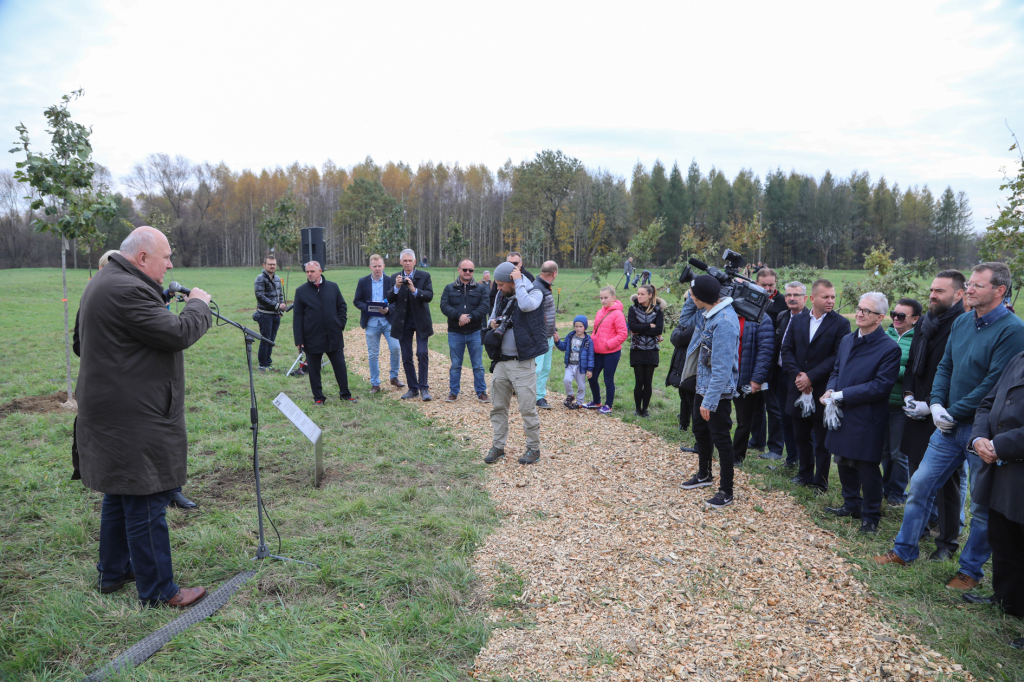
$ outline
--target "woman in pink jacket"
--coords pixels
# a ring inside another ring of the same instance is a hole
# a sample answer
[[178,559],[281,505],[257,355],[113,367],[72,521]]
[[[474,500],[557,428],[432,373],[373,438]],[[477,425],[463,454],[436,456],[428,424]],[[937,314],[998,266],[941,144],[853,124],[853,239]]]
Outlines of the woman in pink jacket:
[[[601,307],[595,316],[592,337],[595,359],[594,370],[589,382],[592,393],[592,401],[585,406],[590,409],[599,409],[602,414],[609,414],[612,410],[615,388],[614,377],[621,355],[621,348],[628,335],[626,319],[623,313],[623,305],[616,297],[615,289],[609,285],[600,290]],[[602,404],[598,378],[603,370],[607,402]]]

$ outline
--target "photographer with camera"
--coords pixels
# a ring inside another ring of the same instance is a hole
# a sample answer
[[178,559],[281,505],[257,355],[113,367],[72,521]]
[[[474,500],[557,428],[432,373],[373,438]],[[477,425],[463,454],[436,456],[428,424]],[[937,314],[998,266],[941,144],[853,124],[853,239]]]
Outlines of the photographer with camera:
[[[404,249],[399,256],[403,271],[394,277],[394,288],[387,293],[387,300],[394,308],[391,336],[400,342],[401,355],[409,389],[401,398],[405,400],[421,396],[424,401],[433,400],[429,390],[428,363],[428,339],[433,333],[429,304],[433,297],[431,277],[426,271],[415,269],[416,257],[413,249]],[[414,334],[416,338],[416,350],[414,359],[412,345]],[[416,370],[416,359],[419,366],[419,376]]]
[[735,396],[738,373],[739,323],[731,297],[721,298],[722,284],[713,275],[702,275],[693,279],[679,318],[679,327],[694,326],[694,331],[687,352],[683,375],[683,379],[693,375],[697,377],[692,427],[698,453],[699,472],[680,485],[684,489],[694,489],[713,485],[712,464],[714,448],[718,449],[721,472],[721,481],[718,492],[704,503],[710,508],[723,508],[733,504],[733,484],[734,468],[731,429],[731,400]]
[[513,391],[516,396],[526,438],[526,451],[518,460],[521,465],[534,464],[540,457],[540,423],[536,401],[536,358],[548,351],[548,337],[543,304],[544,294],[526,279],[519,268],[507,262],[496,267],[494,278],[498,290],[485,339],[488,355],[492,360],[492,406],[490,417],[493,430],[492,446],[484,460],[489,465],[504,457],[508,431],[508,415]]

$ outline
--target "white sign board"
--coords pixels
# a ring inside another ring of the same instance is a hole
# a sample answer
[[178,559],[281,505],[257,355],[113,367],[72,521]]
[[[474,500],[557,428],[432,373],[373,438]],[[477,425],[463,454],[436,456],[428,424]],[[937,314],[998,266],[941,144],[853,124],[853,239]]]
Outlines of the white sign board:
[[287,395],[282,392],[273,400],[273,404],[309,439],[311,443],[316,444],[321,435],[321,429],[316,425],[312,421]]

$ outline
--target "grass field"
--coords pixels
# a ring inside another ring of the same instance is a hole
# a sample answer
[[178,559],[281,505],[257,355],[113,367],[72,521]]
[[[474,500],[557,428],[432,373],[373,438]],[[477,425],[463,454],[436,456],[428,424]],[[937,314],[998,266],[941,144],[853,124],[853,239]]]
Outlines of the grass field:
[[[485,597],[475,590],[471,551],[496,524],[496,513],[484,490],[480,453],[464,450],[459,437],[428,422],[413,407],[367,399],[367,384],[351,374],[352,392],[364,399],[355,406],[331,401],[313,416],[325,430],[326,482],[320,490],[310,486],[312,448],[269,402],[284,390],[303,408],[309,406],[309,383],[276,374],[256,377],[261,413],[261,452],[266,502],[283,538],[284,555],[320,564],[320,569],[270,562],[217,615],[183,634],[125,679],[368,680],[461,679],[490,630],[481,613]],[[69,480],[72,415],[12,415],[0,421],[5,447],[0,456],[0,679],[35,680],[78,679],[177,615],[161,609],[139,610],[133,589],[103,597],[94,589],[99,495]],[[197,512],[169,511],[177,578],[181,584],[214,586],[252,565],[255,531],[244,344],[236,329],[214,327],[186,356],[190,480],[185,492],[203,504]],[[902,512],[888,509],[876,540],[859,537],[856,525],[827,518],[822,508],[841,503],[837,484],[827,496],[813,497],[749,453],[746,468],[760,487],[790,491],[816,521],[842,538],[846,555],[864,567],[859,576],[878,594],[880,609],[937,650],[951,655],[982,679],[1024,680],[1021,655],[1005,646],[1024,626],[990,608],[969,607],[943,586],[957,566],[922,562],[905,571],[873,569],[868,558],[889,548]],[[65,383],[59,270],[0,270],[0,289],[11,302],[0,325],[0,402],[58,391]],[[626,348],[617,375],[616,416],[641,425],[672,443],[691,443],[690,433],[677,431],[678,393],[661,385],[672,350],[665,341],[649,420],[632,417],[633,377]],[[251,323],[253,269],[174,269],[167,277],[210,291],[226,316]],[[589,271],[562,271],[557,281],[565,309],[558,322],[566,330],[577,313],[592,318],[599,305],[595,283],[587,283],[565,304],[566,295],[589,276]],[[327,271],[349,301],[363,267]],[[281,329],[275,364],[285,369],[294,357],[288,316]],[[435,323],[442,286],[454,278],[454,271],[433,269]],[[72,317],[86,280],[85,270],[69,276]],[[548,399],[562,398],[560,354],[555,354]],[[447,354],[446,335],[431,337],[431,347]],[[304,280],[294,271],[289,277],[289,295]],[[867,273],[853,270],[834,279],[861,277]],[[276,537],[268,526],[271,550],[277,552]],[[357,323],[357,311],[350,305],[350,328]]]

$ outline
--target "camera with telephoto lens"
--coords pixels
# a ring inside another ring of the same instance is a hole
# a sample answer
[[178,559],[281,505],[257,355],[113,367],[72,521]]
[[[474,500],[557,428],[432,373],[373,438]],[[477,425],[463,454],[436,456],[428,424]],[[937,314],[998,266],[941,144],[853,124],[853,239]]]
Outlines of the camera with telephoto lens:
[[690,266],[703,270],[721,283],[721,298],[729,297],[733,299],[732,305],[737,315],[749,320],[760,321],[771,300],[767,291],[748,278],[740,274],[740,269],[747,263],[742,255],[727,248],[721,256],[726,263],[723,271],[694,258],[690,258],[679,279],[681,284],[692,282],[695,277]]
[[494,335],[499,338],[502,338],[511,325],[512,321],[512,316],[509,314],[505,314],[495,319],[499,324],[493,331]]

